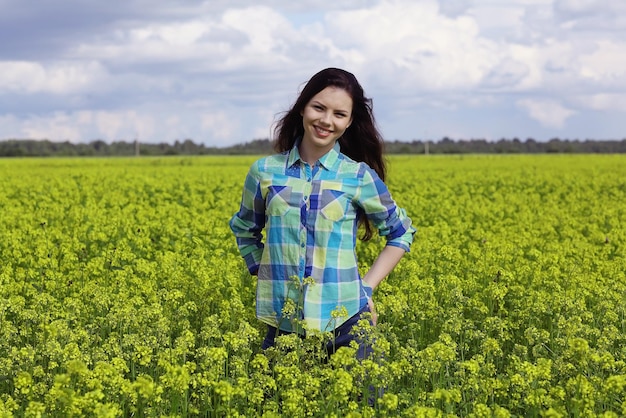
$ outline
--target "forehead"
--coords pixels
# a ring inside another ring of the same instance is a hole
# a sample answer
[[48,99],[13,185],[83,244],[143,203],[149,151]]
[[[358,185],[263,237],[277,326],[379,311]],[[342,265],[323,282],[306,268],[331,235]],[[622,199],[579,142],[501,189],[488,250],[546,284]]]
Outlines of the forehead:
[[343,89],[338,87],[328,86],[311,98],[311,102],[315,101],[325,105],[327,107],[339,110],[350,112],[352,111],[353,102],[351,96]]

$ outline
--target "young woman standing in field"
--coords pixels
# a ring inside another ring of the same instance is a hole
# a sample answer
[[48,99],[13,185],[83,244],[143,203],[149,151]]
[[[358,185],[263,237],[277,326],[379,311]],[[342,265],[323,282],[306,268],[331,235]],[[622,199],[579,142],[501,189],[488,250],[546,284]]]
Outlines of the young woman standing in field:
[[[371,312],[372,324],[377,322],[371,291],[388,275],[411,245],[415,230],[404,210],[397,206],[384,183],[385,175],[382,138],[375,124],[371,103],[354,75],[341,69],[327,68],[314,75],[305,86],[294,105],[279,121],[275,129],[277,154],[257,160],[251,167],[245,181],[240,210],[231,218],[230,225],[250,273],[257,276],[256,312],[258,319],[269,326],[263,345],[264,349],[271,347],[277,335],[294,332],[302,334],[308,331],[334,332],[334,339],[327,348],[330,354],[355,338],[350,331],[364,312]],[[365,228],[363,240],[371,239],[373,226],[388,241],[366,274],[360,278],[355,250],[358,227],[361,223]],[[359,357],[364,357],[371,349],[360,342]]]

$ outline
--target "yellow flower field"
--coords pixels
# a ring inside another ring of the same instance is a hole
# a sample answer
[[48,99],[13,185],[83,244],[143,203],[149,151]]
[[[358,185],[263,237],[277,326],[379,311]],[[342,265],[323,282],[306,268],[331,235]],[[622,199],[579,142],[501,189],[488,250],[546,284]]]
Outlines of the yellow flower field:
[[[238,206],[245,174],[255,156],[82,159],[0,159],[0,417],[284,416],[529,417],[618,417],[626,414],[626,155],[468,155],[464,156],[389,156],[389,188],[419,228],[411,251],[373,294],[380,315],[378,327],[360,329],[376,346],[374,357],[359,363],[348,348],[327,359],[321,353],[323,335],[305,339],[279,337],[278,346],[263,353],[260,349],[264,329],[254,317],[254,278],[249,277],[227,224]],[[357,248],[364,271],[385,241],[375,239]],[[379,397],[372,407],[367,400],[373,395]]]

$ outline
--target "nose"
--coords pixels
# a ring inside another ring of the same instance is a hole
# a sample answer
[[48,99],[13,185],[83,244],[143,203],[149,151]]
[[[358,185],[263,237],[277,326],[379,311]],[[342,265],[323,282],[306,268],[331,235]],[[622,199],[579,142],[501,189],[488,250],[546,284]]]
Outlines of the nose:
[[325,125],[328,126],[329,124],[330,126],[331,116],[329,112],[323,112],[321,116],[320,117],[320,122]]

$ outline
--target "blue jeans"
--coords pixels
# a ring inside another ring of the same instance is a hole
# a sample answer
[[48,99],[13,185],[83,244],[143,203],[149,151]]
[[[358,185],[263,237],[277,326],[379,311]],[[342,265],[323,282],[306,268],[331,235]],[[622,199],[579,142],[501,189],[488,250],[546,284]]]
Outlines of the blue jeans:
[[[366,358],[373,352],[371,345],[362,341],[355,335],[351,333],[353,326],[360,320],[363,313],[370,312],[368,304],[359,310],[360,311],[334,330],[334,338],[326,344],[326,349],[329,355],[333,355],[338,348],[345,346],[349,346],[354,339],[359,345],[356,356],[360,361]],[[262,345],[263,350],[274,346],[276,336],[291,334],[287,331],[280,330],[275,327],[268,325],[268,331]],[[370,325],[373,326],[370,318]]]

